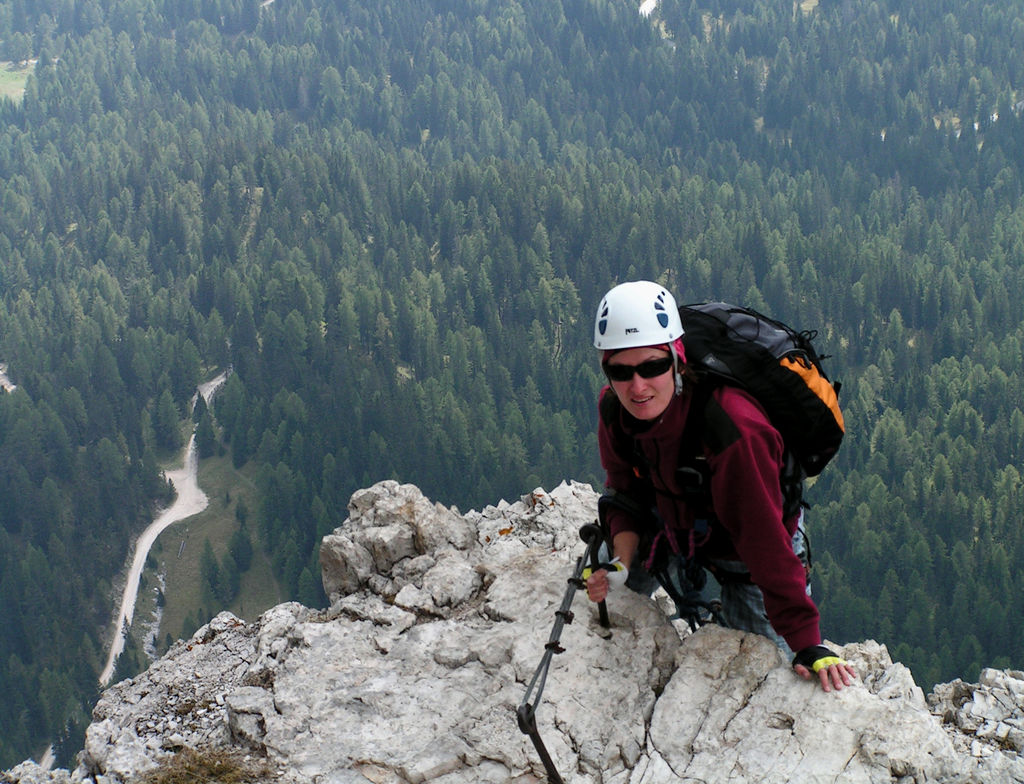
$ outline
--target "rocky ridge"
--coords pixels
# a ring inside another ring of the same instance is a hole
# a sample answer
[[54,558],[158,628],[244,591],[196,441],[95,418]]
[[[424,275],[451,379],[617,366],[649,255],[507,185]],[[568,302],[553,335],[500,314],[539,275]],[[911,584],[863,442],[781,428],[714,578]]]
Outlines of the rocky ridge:
[[[0,781],[22,784],[137,781],[185,751],[228,751],[260,772],[251,780],[306,784],[542,782],[549,779],[534,747],[517,725],[516,710],[542,656],[582,544],[579,528],[595,518],[597,496],[589,486],[569,483],[465,515],[428,501],[417,488],[388,480],[354,494],[348,520],[322,542],[321,562],[330,608],[315,611],[292,602],[270,609],[252,624],[224,612],[139,675],[108,688],[99,699],[75,770],[45,771],[30,760],[0,775]],[[837,646],[861,675],[855,686],[830,695],[799,679],[766,639],[708,625],[693,635],[669,622],[658,603],[623,590],[609,597],[610,633],[599,625],[595,608],[580,595],[563,630],[536,715],[539,734],[561,778],[574,784],[668,784],[672,782],[1024,782],[1024,672],[985,670],[977,684],[945,683],[926,698],[904,666],[893,662],[884,646],[872,641]]]

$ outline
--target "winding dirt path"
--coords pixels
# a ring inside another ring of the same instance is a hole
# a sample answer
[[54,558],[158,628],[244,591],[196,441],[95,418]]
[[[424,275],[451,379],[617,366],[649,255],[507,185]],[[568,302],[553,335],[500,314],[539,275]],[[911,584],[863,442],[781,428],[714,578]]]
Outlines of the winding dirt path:
[[[132,624],[141,575],[150,549],[161,532],[169,526],[203,511],[208,504],[208,498],[199,486],[197,480],[198,460],[194,431],[183,454],[183,462],[181,468],[164,472],[167,478],[171,481],[176,491],[176,498],[170,506],[161,511],[136,542],[133,561],[127,577],[115,626],[115,633],[104,669],[100,676],[100,686],[108,686],[119,656],[125,647],[125,632]],[[208,403],[216,391],[226,379],[227,373],[222,373],[215,378],[199,386],[198,391]]]

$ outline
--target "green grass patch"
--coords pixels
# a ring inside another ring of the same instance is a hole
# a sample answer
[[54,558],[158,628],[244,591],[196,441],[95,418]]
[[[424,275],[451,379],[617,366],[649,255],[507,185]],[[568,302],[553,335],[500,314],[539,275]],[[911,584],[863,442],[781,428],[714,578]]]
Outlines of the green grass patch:
[[[208,506],[203,512],[172,525],[163,531],[151,550],[143,576],[131,634],[140,645],[152,625],[159,574],[164,575],[164,604],[157,640],[157,653],[165,653],[167,636],[173,641],[182,637],[186,619],[205,622],[206,618],[226,609],[245,620],[255,620],[263,611],[283,601],[269,561],[258,538],[254,517],[258,500],[251,467],[234,468],[230,455],[205,458],[199,465],[198,484],[208,497]],[[219,561],[228,551],[231,537],[241,526],[238,516],[239,505],[248,510],[246,526],[253,546],[252,566],[241,577],[241,588],[237,598],[226,608],[205,594],[201,576],[201,559],[207,539]]]
[[20,101],[24,94],[27,81],[32,69],[32,65],[19,65],[6,61],[0,61],[0,96],[16,101]]

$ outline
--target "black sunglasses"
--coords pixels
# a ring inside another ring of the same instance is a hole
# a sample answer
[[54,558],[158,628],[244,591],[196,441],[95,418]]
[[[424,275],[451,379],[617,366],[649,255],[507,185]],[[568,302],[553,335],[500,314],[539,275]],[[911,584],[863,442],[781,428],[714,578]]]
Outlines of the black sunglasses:
[[635,373],[642,378],[647,379],[655,378],[667,372],[673,367],[673,358],[669,356],[661,358],[648,360],[637,365],[615,364],[603,363],[603,369],[609,380],[620,382],[631,381]]

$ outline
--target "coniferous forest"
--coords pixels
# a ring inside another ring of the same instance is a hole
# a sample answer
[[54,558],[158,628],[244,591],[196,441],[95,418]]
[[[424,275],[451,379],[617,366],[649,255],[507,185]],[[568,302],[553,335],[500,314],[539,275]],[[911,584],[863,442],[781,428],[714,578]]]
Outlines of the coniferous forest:
[[877,638],[923,685],[977,676],[981,666],[1024,668],[1024,479],[1024,202],[1024,0],[864,0],[664,0],[645,18],[633,0],[14,0],[0,4],[0,61],[33,62],[23,96],[0,99],[0,360],[16,388],[0,397],[0,767],[9,767],[56,740],[59,762],[81,747],[116,609],[114,587],[133,540],[170,496],[160,462],[179,448],[195,384],[229,368],[232,372],[204,419],[203,437],[255,472],[261,500],[249,522],[289,597],[318,596],[317,543],[344,520],[351,492],[386,477],[417,484],[432,499],[466,510],[572,479],[601,484],[594,436],[599,369],[591,341],[593,310],[612,283],[643,276],[668,284],[682,301],[736,299],[819,335],[831,377],[841,380],[848,433],[839,456],[807,493],[824,633],[837,642]]

